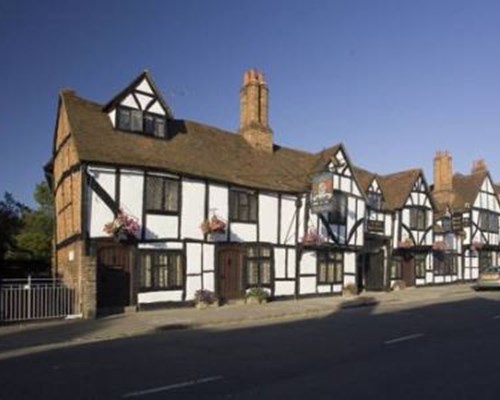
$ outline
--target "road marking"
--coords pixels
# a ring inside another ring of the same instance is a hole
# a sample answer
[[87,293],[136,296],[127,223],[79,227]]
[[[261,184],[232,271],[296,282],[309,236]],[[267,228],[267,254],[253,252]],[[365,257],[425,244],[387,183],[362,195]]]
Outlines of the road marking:
[[424,336],[424,334],[422,333],[418,333],[410,335],[409,335],[385,341],[384,344],[392,344],[401,342],[418,338]]
[[497,315],[492,318],[494,319],[500,319],[500,315]]
[[122,398],[126,398],[137,397],[170,390],[191,386],[210,382],[222,379],[222,376],[214,376],[182,382],[174,384],[158,387],[144,390],[128,393],[123,395]]

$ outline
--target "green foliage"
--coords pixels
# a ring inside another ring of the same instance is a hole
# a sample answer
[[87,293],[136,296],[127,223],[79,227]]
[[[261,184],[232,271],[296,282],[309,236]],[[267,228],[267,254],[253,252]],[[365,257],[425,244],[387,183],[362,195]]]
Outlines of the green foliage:
[[49,262],[51,257],[54,222],[54,211],[52,194],[46,182],[42,182],[37,185],[34,192],[34,197],[38,207],[34,210],[26,209],[22,214],[21,223],[22,221],[22,228],[16,236],[17,248],[15,257],[19,259],[31,259]]
[[28,210],[28,208],[15,200],[11,193],[5,192],[3,200],[0,200],[0,261],[3,260],[16,250],[16,242],[15,237],[20,231],[22,227],[22,214]]

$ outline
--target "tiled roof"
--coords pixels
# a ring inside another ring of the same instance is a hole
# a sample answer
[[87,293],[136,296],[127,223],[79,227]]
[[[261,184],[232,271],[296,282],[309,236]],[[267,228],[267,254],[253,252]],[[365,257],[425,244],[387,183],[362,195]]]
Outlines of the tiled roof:
[[353,171],[360,185],[362,190],[366,193],[371,183],[376,176],[377,175],[365,169],[361,168],[357,166],[353,166]]
[[393,210],[402,208],[410,194],[415,182],[422,173],[422,169],[412,169],[378,177],[379,179],[385,200],[385,208],[389,210]]
[[379,175],[362,168],[355,166],[353,170],[365,194],[374,178],[377,178],[381,188],[384,200],[383,209],[388,211],[392,211],[403,207],[407,199],[410,194],[414,184],[417,179],[422,173],[422,169],[412,169],[391,174],[385,175]]
[[322,169],[341,145],[337,145],[318,153],[314,154],[275,145],[274,152],[270,154],[253,149],[241,135],[191,121],[181,120],[168,121],[168,129],[172,139],[164,140],[114,129],[108,116],[102,109],[102,105],[82,98],[71,91],[62,91],[61,98],[67,113],[71,131],[80,161],[122,165],[132,167],[146,167],[166,170],[176,173],[256,188],[287,192],[301,192],[307,190],[313,173]]
[[472,206],[478,194],[484,180],[488,175],[487,171],[480,172],[468,175],[463,175],[458,173],[453,176],[452,184],[453,186],[453,202],[452,206],[454,210],[464,210],[467,203]]

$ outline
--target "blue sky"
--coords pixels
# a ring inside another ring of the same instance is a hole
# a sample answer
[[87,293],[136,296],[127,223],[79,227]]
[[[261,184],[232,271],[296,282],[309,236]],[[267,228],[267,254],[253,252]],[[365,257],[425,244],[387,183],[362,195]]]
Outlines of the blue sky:
[[473,159],[484,158],[495,180],[500,181],[500,1],[494,0],[322,0],[238,1],[232,0],[110,1],[48,1],[0,0],[0,193],[11,191],[18,200],[31,204],[34,185],[43,179],[42,167],[50,157],[58,94],[60,88],[73,88],[83,97],[106,103],[144,69],[149,70],[177,118],[192,119],[230,130],[237,130],[239,111],[238,97],[243,71],[254,66],[264,72],[270,88],[270,122],[277,143],[314,152],[342,141],[356,164],[380,173],[388,173],[414,167],[422,167],[432,182],[432,159],[436,150],[452,151],[455,171],[469,172]]

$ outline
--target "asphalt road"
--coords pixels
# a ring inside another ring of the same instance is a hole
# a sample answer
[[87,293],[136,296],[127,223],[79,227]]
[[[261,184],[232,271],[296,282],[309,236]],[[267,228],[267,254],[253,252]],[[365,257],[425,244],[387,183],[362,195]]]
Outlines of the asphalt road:
[[401,310],[396,306],[380,306],[346,310],[322,318],[246,327],[210,330],[167,331],[145,336],[66,348],[0,360],[0,399],[192,399],[196,398],[261,399],[473,399],[500,399],[500,292],[487,292],[478,297],[433,305],[425,304]]

